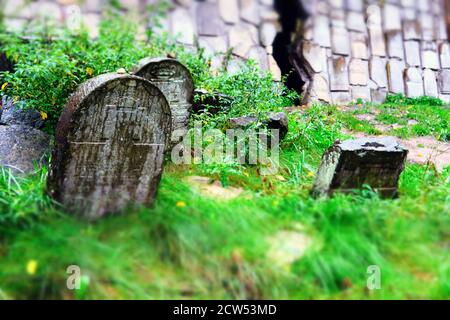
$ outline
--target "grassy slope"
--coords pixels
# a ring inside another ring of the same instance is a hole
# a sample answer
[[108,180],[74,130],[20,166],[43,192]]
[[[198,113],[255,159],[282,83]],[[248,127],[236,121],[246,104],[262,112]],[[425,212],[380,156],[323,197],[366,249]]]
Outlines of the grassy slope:
[[[321,153],[340,137],[344,128],[376,134],[376,129],[369,122],[356,119],[355,115],[365,109],[343,113],[335,107],[319,106],[290,119],[290,134],[283,144],[281,177],[264,178],[258,175],[256,169],[221,166],[177,167],[167,164],[156,202],[151,209],[134,208],[125,216],[106,219],[95,224],[88,224],[61,213],[43,193],[46,175],[45,169],[34,177],[16,178],[4,172],[0,174],[0,298],[276,298],[450,298],[450,259],[448,253],[450,233],[449,169],[441,174],[423,166],[409,165],[401,178],[401,197],[396,200],[379,200],[368,190],[357,196],[338,196],[332,199],[313,200],[308,196]],[[96,42],[84,37],[70,37],[52,43],[36,40],[30,45],[7,36],[1,40],[9,43],[7,51],[17,63],[17,73],[2,75],[2,93],[27,100],[30,107],[47,113],[50,133],[67,98],[78,84],[95,75],[130,67],[143,56],[173,53],[191,69],[198,87],[227,94],[234,100],[231,110],[214,118],[206,115],[196,117],[209,127],[222,128],[230,116],[257,114],[289,105],[295,97],[280,86],[274,86],[270,76],[261,78],[260,72],[251,66],[232,76],[224,71],[212,74],[206,61],[167,43],[165,39],[154,39],[148,43],[136,43],[133,28],[115,19],[103,22],[101,35]],[[442,140],[449,140],[449,112],[432,99],[411,101],[396,97],[381,107],[377,119],[385,123],[417,121],[411,128],[392,133],[400,136],[433,135]],[[267,258],[268,238],[280,230],[295,229],[300,222],[316,243],[305,257],[288,268],[278,268]],[[228,203],[202,198],[181,177],[194,174],[213,176],[232,186],[240,186],[246,190],[245,195]],[[66,267],[72,264],[80,265],[84,275],[83,290],[73,293],[66,289]],[[382,266],[382,290],[371,292],[366,291],[367,265]],[[30,260],[38,263],[35,272],[26,272]],[[176,206],[182,200],[186,207]]]
[[[181,178],[190,175],[202,175],[212,170],[200,166],[182,167],[167,165],[155,205],[151,209],[135,208],[126,216],[110,218],[91,225],[62,214],[51,214],[55,209],[42,195],[45,173],[18,183],[23,190],[16,190],[5,174],[2,180],[3,210],[28,215],[30,206],[40,202],[42,220],[22,226],[3,227],[0,243],[0,295],[16,298],[74,298],[73,294],[65,289],[66,266],[78,264],[89,281],[85,291],[79,291],[75,298],[196,298],[372,298],[381,299],[404,298],[450,298],[450,258],[448,251],[450,236],[450,168],[441,174],[423,166],[408,165],[401,179],[401,198],[394,200],[379,200],[369,191],[353,197],[345,196],[316,200],[309,198],[308,193],[314,178],[310,172],[316,169],[321,152],[339,136],[340,122],[331,118],[324,108],[317,108],[291,124],[291,132],[284,144],[280,176],[266,178],[259,176],[254,168],[247,168],[238,173],[228,173],[228,185],[243,187],[246,191],[242,197],[228,202],[211,200],[198,195]],[[294,229],[300,222],[316,243],[304,258],[288,268],[277,268],[266,256],[269,237],[278,231]],[[366,286],[368,265],[379,265],[382,269],[382,290],[368,292]],[[32,259],[39,263],[35,275],[26,274],[26,265]],[[9,193],[5,192],[7,185],[12,185]],[[186,207],[176,206],[182,200]]]

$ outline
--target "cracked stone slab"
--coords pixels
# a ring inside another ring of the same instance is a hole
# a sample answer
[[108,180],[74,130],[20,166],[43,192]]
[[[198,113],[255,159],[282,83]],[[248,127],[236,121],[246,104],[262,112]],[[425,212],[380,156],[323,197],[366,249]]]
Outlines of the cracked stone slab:
[[239,22],[239,7],[238,0],[218,0],[219,13],[224,21],[229,24],[235,24]]
[[369,31],[370,47],[373,55],[383,57],[387,56],[386,55],[386,46],[384,38],[384,34],[382,29],[381,26],[375,26],[370,28],[369,27]]
[[348,61],[348,58],[341,56],[335,56],[331,58],[330,57],[329,62],[330,84],[331,91],[348,91],[349,87]]
[[387,44],[388,52],[390,58],[395,58],[404,59],[404,51],[402,33],[399,31],[393,31],[395,32],[390,32],[386,33]]
[[404,94],[405,92],[403,76],[404,66],[403,62],[396,60],[390,60],[387,64],[387,74],[388,78],[389,90],[390,92],[400,94]]
[[349,80],[350,84],[355,85],[360,85],[365,86],[368,84],[369,68],[368,63],[369,62],[358,59],[353,59],[350,61],[349,68]]
[[378,87],[383,88],[387,88],[387,79],[386,64],[385,60],[379,57],[375,56],[373,56],[370,61],[370,78],[376,83]]
[[422,74],[420,69],[418,68],[408,68],[405,75],[406,91],[407,96],[410,97],[414,98],[415,97],[419,97],[424,95],[424,88]]
[[440,91],[443,94],[450,94],[450,69],[444,69],[440,71],[438,75],[438,83]]
[[250,23],[256,26],[260,24],[260,18],[258,4],[258,0],[240,0],[240,16],[243,21]]
[[410,21],[408,20],[403,22],[403,36],[404,40],[417,40],[417,41],[421,40],[421,31],[420,22],[418,21]]
[[400,31],[402,30],[401,19],[401,14],[400,9],[398,6],[386,3],[383,8],[383,15],[384,29],[386,32],[395,31]]
[[278,32],[277,27],[274,23],[270,22],[263,22],[260,27],[260,40],[261,44],[265,47],[272,46],[276,36]]
[[350,39],[351,53],[353,58],[361,59],[365,60],[369,59],[368,47],[367,46],[368,40],[366,35],[361,33],[354,32],[350,32]]
[[316,178],[312,193],[317,196],[324,195],[332,195],[337,192],[344,193],[351,193],[355,190],[362,190],[365,185],[369,185],[384,197],[396,197],[398,193],[398,183],[400,175],[404,168],[408,151],[401,146],[394,137],[385,137],[381,138],[363,138],[341,142],[337,142],[324,153]]
[[331,30],[331,34],[332,52],[335,54],[345,55],[349,55],[350,54],[350,50],[349,33],[346,28],[342,27],[332,27]]
[[329,18],[323,15],[319,15],[315,17],[314,16],[313,38],[313,42],[323,47],[327,47],[327,48],[331,47],[331,36],[329,24]]
[[192,21],[191,15],[187,9],[181,7],[177,7],[170,15],[170,24],[171,34],[175,36],[177,41],[184,44],[193,45],[195,37],[196,32],[193,20]]
[[424,89],[425,95],[433,97],[438,97],[439,95],[437,82],[436,75],[434,71],[430,69],[424,69],[423,73],[424,85]]
[[233,49],[233,53],[238,56],[243,58],[247,58],[249,52],[252,47],[258,44],[258,31],[255,27],[251,25],[246,25],[240,24],[232,27],[229,32],[229,44]]
[[310,94],[311,100],[316,101],[320,101],[328,103],[332,102],[331,101],[328,79],[322,74],[315,74],[313,77],[312,82],[312,86],[310,90]]
[[366,32],[367,28],[364,16],[362,13],[350,11],[347,14],[347,26],[348,30],[353,31],[362,32]]
[[437,70],[440,68],[439,57],[437,51],[436,44],[433,42],[423,42],[422,45],[422,65],[424,68],[428,68],[433,70]]
[[405,41],[404,44],[406,60],[407,65],[413,67],[419,67],[421,66],[421,62],[420,43],[417,41]]
[[439,48],[440,58],[441,63],[441,67],[444,69],[446,68],[450,68],[450,43],[446,42],[447,43],[442,43]]
[[302,53],[303,57],[314,73],[319,73],[327,69],[323,67],[327,65],[327,59],[326,50],[318,45],[310,42],[304,42],[302,45]]
[[203,36],[219,36],[225,34],[225,26],[219,14],[218,6],[215,3],[203,2],[198,3],[196,12],[197,14],[196,18],[197,26],[197,31],[198,35]]

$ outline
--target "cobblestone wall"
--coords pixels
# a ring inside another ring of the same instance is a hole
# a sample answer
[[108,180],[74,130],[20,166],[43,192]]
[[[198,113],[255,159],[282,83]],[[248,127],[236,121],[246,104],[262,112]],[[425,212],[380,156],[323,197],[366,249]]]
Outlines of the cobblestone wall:
[[383,1],[357,0],[330,0],[326,1],[302,0],[310,15],[303,25],[300,38],[297,43],[295,64],[305,81],[306,100],[311,101],[318,100],[337,104],[346,103],[360,98],[366,101],[383,102],[387,93],[400,93],[412,97],[426,95],[440,98],[450,103],[450,49],[448,39],[444,5],[444,0],[387,0]]
[[[426,95],[437,97],[450,102],[450,50],[445,13],[445,0],[289,0],[300,2],[309,17],[299,23],[298,37],[294,42],[294,52],[292,61],[305,84],[303,88],[305,102],[318,101],[340,104],[360,99],[382,103],[387,93],[402,93],[411,97]],[[239,68],[238,61],[253,58],[265,70],[270,70],[278,81],[281,77],[281,72],[273,56],[275,38],[282,28],[274,3],[288,0],[171,0],[171,8],[162,23],[164,29],[177,36],[178,41],[188,46],[205,48],[207,53],[232,51],[235,58],[229,66],[230,73]],[[40,0],[36,1],[18,0],[0,0],[3,5],[6,27],[10,30],[20,29],[29,21],[42,19],[51,20],[58,24],[68,24],[79,12],[82,20],[89,29],[93,37],[97,36],[102,9],[110,1],[102,0]],[[118,0],[124,10],[139,13],[144,25],[151,19],[144,13],[146,5],[160,0]],[[213,65],[220,66],[221,56],[213,59]]]

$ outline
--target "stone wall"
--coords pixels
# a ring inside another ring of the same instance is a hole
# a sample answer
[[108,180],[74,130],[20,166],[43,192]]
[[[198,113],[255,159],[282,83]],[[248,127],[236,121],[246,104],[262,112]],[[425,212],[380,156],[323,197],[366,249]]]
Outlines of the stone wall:
[[338,104],[346,103],[359,99],[366,101],[382,102],[387,93],[404,94],[409,97],[426,96],[438,97],[450,103],[450,52],[444,6],[444,0],[387,0],[383,1],[357,0],[330,0],[326,1],[310,0],[303,0],[304,6],[311,16],[303,24],[296,45],[294,62],[305,83],[306,101],[321,101]]
[[[450,49],[447,30],[450,26],[450,21],[445,18],[445,7],[450,10],[450,0],[203,0],[170,0],[171,6],[167,15],[162,21],[162,29],[176,36],[179,42],[191,47],[203,47],[207,53],[224,53],[231,49],[234,58],[227,67],[230,72],[240,69],[238,61],[251,58],[257,61],[262,69],[271,71],[277,81],[281,78],[281,71],[274,57],[274,40],[283,30],[278,11],[280,3],[292,5],[292,16],[297,17],[298,26],[290,60],[302,79],[305,102],[320,101],[339,104],[351,102],[359,98],[366,101],[382,102],[387,93],[401,93],[411,97],[426,95],[437,97],[450,102]],[[11,30],[21,29],[29,20],[52,19],[58,24],[73,23],[78,13],[93,37],[97,36],[102,10],[108,0],[40,0],[36,1],[18,0],[0,0],[3,4],[6,27]],[[152,21],[152,17],[144,13],[147,5],[161,0],[118,0],[124,10],[140,13],[143,27]],[[213,66],[220,66],[222,59],[220,55],[212,60]],[[294,6],[300,3],[303,14],[302,19]],[[283,72],[288,71],[284,65]]]

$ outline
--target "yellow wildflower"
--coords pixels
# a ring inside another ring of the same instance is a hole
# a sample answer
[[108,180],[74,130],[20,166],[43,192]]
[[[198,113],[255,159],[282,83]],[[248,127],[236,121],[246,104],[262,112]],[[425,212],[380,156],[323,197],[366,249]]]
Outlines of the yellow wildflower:
[[8,83],[7,82],[3,84],[1,88],[1,89],[3,92],[6,87],[7,87]]
[[95,71],[91,68],[90,67],[86,68],[86,73],[90,76],[92,76],[94,72]]
[[48,118],[48,116],[46,112],[42,111],[40,113],[42,120],[47,120]]
[[307,175],[309,177],[314,177],[315,175],[316,174],[312,171],[309,171]]
[[38,264],[36,260],[29,260],[26,266],[26,272],[30,275],[35,275],[37,270]]
[[178,201],[176,204],[177,207],[182,208],[186,207],[186,203],[183,201]]

